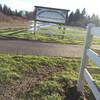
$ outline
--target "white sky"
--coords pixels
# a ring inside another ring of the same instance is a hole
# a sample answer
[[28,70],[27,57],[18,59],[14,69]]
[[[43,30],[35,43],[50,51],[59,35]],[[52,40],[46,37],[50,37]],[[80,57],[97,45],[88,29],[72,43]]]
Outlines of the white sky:
[[23,10],[32,11],[34,10],[34,7],[35,5],[40,6],[52,7],[56,8],[60,8],[69,9],[71,11],[75,11],[77,8],[81,10],[84,8],[86,8],[87,14],[92,15],[94,13],[99,15],[100,17],[100,1],[98,0],[0,0],[0,1],[1,4],[5,4],[11,7],[11,9]]

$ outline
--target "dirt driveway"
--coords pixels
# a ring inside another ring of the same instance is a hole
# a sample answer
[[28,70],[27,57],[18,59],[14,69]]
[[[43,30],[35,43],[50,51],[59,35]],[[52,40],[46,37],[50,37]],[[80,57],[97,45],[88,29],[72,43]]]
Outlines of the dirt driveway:
[[[80,57],[82,54],[82,46],[80,45],[67,45],[63,44],[62,46],[62,44],[50,43],[43,43],[34,41],[18,40],[0,40],[0,53],[16,54],[32,55],[36,55],[49,56],[57,56],[72,57]],[[97,46],[96,46],[97,48],[99,47]]]

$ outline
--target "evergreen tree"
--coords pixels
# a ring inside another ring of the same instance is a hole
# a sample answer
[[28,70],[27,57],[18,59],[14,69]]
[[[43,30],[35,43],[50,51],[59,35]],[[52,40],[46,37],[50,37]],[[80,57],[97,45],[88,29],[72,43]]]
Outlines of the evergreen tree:
[[91,18],[90,17],[90,22],[98,26],[100,26],[100,20],[98,15],[93,14]]
[[81,14],[79,9],[76,9],[76,11],[74,15],[74,21],[79,21],[81,17]]
[[84,8],[81,13],[81,15],[83,18],[86,14],[86,9]]
[[7,15],[8,13],[8,8],[5,4],[3,8],[3,13]]
[[71,22],[75,21],[74,20],[74,14],[75,13],[71,12],[68,19],[68,23],[70,26]]
[[14,16],[18,16],[18,11],[16,9],[13,13]]
[[19,11],[17,15],[20,17],[22,16],[23,11]]
[[2,13],[2,5],[0,3],[0,10]]
[[12,10],[9,8],[8,7],[7,14],[8,15],[12,16],[13,14]]

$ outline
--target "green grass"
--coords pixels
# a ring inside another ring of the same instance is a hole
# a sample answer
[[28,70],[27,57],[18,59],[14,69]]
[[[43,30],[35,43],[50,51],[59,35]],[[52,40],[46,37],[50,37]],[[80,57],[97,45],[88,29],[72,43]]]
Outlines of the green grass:
[[[20,86],[19,83],[23,84],[23,83],[25,84],[26,80],[25,82],[21,82],[26,78],[39,79],[34,87],[33,85],[30,90],[25,92],[26,93],[19,92],[21,93],[17,94],[17,98],[20,100],[64,100],[65,98],[69,100],[70,97],[76,96],[73,98],[78,98],[74,100],[83,100],[81,96],[82,95],[77,94],[76,87],[77,76],[79,71],[80,63],[80,58],[72,58],[56,57],[38,56],[31,56],[13,55],[0,55],[0,85],[8,88],[15,85],[16,87],[17,83],[19,87]],[[99,76],[95,76],[96,81],[99,86],[100,84],[100,78]],[[75,95],[73,94],[73,92],[78,95]],[[87,93],[89,94],[90,92],[88,91]],[[55,71],[54,72],[54,73],[51,72]]]
[[[30,90],[30,92],[25,92],[25,94],[20,93],[18,96],[19,100],[27,100],[28,97],[29,99],[30,100],[34,100],[32,99],[39,100],[50,100],[54,98],[54,100],[62,100],[63,97],[64,99],[65,94],[63,94],[63,91],[66,91],[63,88],[67,82],[68,80],[72,80],[74,82],[76,79],[77,81],[77,73],[79,68],[79,64],[80,60],[75,58],[71,58],[55,57],[37,56],[20,56],[22,55],[16,56],[4,55],[0,55],[0,85],[4,87],[8,87],[8,88],[14,85],[14,84],[18,85],[17,84],[21,83],[22,80],[26,77],[30,77],[34,78],[37,74],[37,77],[42,75],[42,74],[49,77],[50,75],[50,79],[48,78],[47,77],[45,81],[42,81],[43,79],[39,82],[38,81],[38,85],[37,85]],[[57,69],[56,72],[52,73],[55,69]],[[58,72],[58,68],[61,68],[59,71]],[[61,92],[62,94],[62,95],[58,93]],[[31,75],[32,76],[27,76],[27,75]],[[63,69],[61,72],[62,67]]]
[[17,28],[19,29],[10,29],[2,31],[0,29],[0,35],[7,36],[20,33],[23,32],[27,31],[25,30],[27,29],[21,29]]
[[10,32],[20,30],[25,28],[9,28],[7,29],[0,29],[0,33]]
[[[70,59],[59,57],[46,57],[30,56],[16,56],[4,55],[0,55],[0,70],[1,68],[0,73],[0,83],[4,84],[5,83],[12,83],[13,81],[17,81],[13,79],[14,77],[20,79],[25,71],[34,69],[35,67],[40,68],[42,67],[40,66],[47,66],[51,67],[64,66],[66,69],[68,65],[68,68],[73,67],[74,69],[74,64],[78,66],[79,66],[78,63],[79,63],[79,59],[74,59],[68,58]],[[77,66],[76,69],[78,68]]]
[[[3,31],[1,29],[0,34],[1,35],[11,37],[11,36],[14,37],[22,39],[35,40],[45,42],[51,42],[65,44],[83,44],[85,35],[86,34],[86,30],[82,28],[74,27],[70,27],[66,28],[65,33],[67,36],[61,36],[62,32],[62,29],[59,30],[57,27],[53,26],[53,27],[51,26],[49,27],[45,29],[38,30],[35,35],[31,33],[30,34],[27,30],[26,32],[25,29],[16,29],[12,30],[10,29]],[[99,46],[100,42],[100,38],[96,37],[93,39],[93,44],[98,44]],[[53,35],[49,35],[46,33],[54,33]],[[47,29],[49,28],[49,30]]]
[[[39,78],[38,83],[34,86],[32,86],[30,90],[25,92],[26,93],[21,93],[17,94],[19,100],[66,100],[64,99],[69,100],[69,98],[73,97],[73,98],[78,98],[75,100],[83,100],[81,96],[81,95],[78,94],[74,97],[73,91],[76,93],[77,93],[76,89],[75,85],[76,87],[77,76],[79,72],[80,62],[80,58],[72,58],[56,57],[36,56],[32,56],[12,55],[2,55],[1,53],[0,58],[0,85],[4,87],[9,88],[12,86],[16,86],[17,84],[22,83],[23,80],[28,77],[29,78]],[[58,30],[51,30],[50,32],[52,31],[56,34],[49,36],[51,35],[41,34],[49,32],[47,30],[43,30],[37,31],[36,35],[31,34],[33,33],[28,33],[27,31],[23,32],[17,32],[22,30],[23,29],[12,30],[10,29],[6,30],[2,30],[0,31],[0,35],[11,36],[24,39],[32,40],[36,40],[46,42],[52,42],[66,44],[83,44],[84,39],[84,35],[86,32],[87,31],[81,28],[75,28],[69,27],[66,30],[65,34],[69,35],[67,36],[65,36],[62,40],[62,37],[60,35],[60,31]],[[95,80],[97,85],[100,87],[100,75],[93,75],[93,77]],[[94,41],[93,44],[100,44],[100,39],[97,37],[95,37],[93,41]],[[41,79],[41,77],[39,76],[46,77],[46,79]],[[89,65],[93,65],[96,66],[93,64],[89,63]],[[89,94],[90,91],[86,92]],[[56,28],[54,27],[53,27],[54,29]],[[54,72],[54,73],[51,72],[55,71]],[[86,88],[87,90],[87,85]]]

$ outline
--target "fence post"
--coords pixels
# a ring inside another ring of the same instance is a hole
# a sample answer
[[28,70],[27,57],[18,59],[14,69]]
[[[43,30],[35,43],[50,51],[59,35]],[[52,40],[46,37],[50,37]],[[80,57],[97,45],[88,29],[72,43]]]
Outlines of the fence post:
[[84,41],[83,54],[81,59],[80,70],[77,83],[77,89],[79,92],[83,92],[84,76],[84,70],[87,64],[88,58],[86,54],[86,50],[90,47],[92,39],[91,29],[94,25],[93,24],[89,24],[87,28],[87,31],[86,36]]
[[36,27],[37,29],[36,25],[36,21],[34,21],[34,36],[36,33]]

